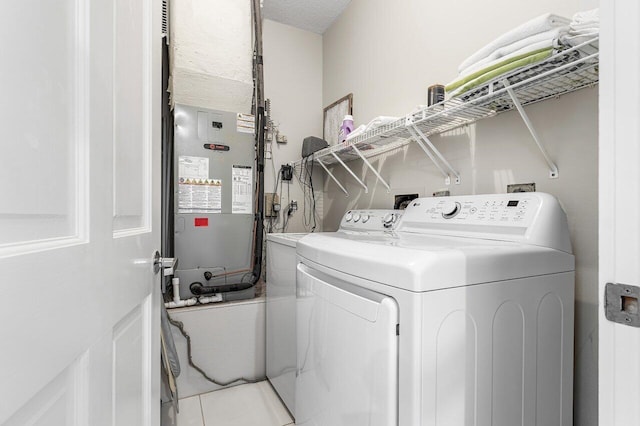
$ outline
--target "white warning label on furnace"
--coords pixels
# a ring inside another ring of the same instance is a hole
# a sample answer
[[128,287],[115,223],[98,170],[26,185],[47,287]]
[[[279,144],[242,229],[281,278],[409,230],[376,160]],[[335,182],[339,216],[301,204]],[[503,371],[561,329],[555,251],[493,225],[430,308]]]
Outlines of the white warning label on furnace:
[[209,158],[205,157],[183,156],[179,156],[178,178],[183,179],[209,179]]
[[221,213],[222,201],[222,181],[219,179],[194,179],[179,177],[178,200],[178,213]]
[[236,214],[252,214],[253,179],[252,172],[252,167],[250,166],[233,165],[232,170],[232,213]]
[[255,130],[255,119],[253,115],[247,114],[237,113],[237,132],[248,133],[254,134]]

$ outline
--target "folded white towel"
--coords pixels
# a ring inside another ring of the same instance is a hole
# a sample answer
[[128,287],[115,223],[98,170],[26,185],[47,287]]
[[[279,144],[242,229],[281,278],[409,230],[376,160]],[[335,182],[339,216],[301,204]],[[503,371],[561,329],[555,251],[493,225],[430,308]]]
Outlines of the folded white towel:
[[462,70],[456,80],[471,74],[479,70],[490,66],[496,63],[527,53],[537,50],[549,47],[553,47],[556,40],[561,36],[567,33],[569,27],[563,26],[541,33],[536,34],[498,49],[488,56]]
[[365,132],[366,129],[366,125],[360,125],[350,133],[347,136],[345,140],[346,141],[347,141],[356,137]]
[[366,132],[377,128],[383,125],[385,125],[398,120],[398,117],[386,116],[378,116],[372,120],[366,125],[360,125],[350,133],[346,138],[347,141],[353,138]]
[[480,49],[462,62],[458,68],[459,72],[465,69],[488,56],[493,52],[500,48],[511,44],[536,34],[545,32],[555,28],[568,25],[570,21],[566,18],[548,13],[531,20],[503,34],[491,42]]
[[580,24],[572,24],[569,26],[569,30],[572,31],[581,31],[587,29],[591,29],[598,28],[600,27],[599,22],[587,22]]
[[[579,12],[573,15],[572,20],[570,24],[568,33],[560,36],[560,43],[571,46],[576,46],[584,43],[598,36],[600,24],[599,19],[599,8],[587,11]],[[588,53],[595,53],[599,47],[597,42],[595,42],[583,47],[582,50]]]
[[[577,46],[586,42],[592,40],[599,35],[599,31],[593,31],[595,32],[580,34],[569,34],[565,35],[560,38],[560,42],[565,45],[572,46]],[[596,53],[599,48],[599,41],[591,42],[591,46],[587,45],[580,49],[589,54]]]
[[398,120],[398,117],[388,116],[378,116],[369,122],[366,126],[366,130],[368,131],[386,124],[388,124],[394,121]]
[[599,22],[599,9],[598,8],[587,11],[578,12],[572,16],[572,23],[578,24],[594,22]]

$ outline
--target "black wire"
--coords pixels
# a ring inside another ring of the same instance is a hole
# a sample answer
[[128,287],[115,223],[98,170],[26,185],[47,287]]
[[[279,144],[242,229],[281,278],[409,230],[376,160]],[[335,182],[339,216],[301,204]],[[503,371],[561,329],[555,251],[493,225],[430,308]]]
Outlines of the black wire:
[[[311,214],[313,221],[313,227],[311,228],[311,232],[315,231],[317,225],[316,220],[316,211],[315,194],[313,184],[313,159],[311,160],[311,164],[309,167],[309,161],[307,161],[308,174],[309,180],[309,185],[311,193],[311,201],[312,207]],[[308,222],[311,223],[311,220]]]
[[224,387],[236,382],[241,381],[248,383],[257,383],[266,380],[266,377],[263,377],[255,379],[249,379],[242,377],[238,378],[225,382],[220,381],[212,378],[200,367],[193,362],[192,355],[191,339],[189,334],[185,331],[183,322],[178,321],[173,319],[168,315],[167,315],[169,322],[178,329],[185,338],[187,342],[187,347],[188,361],[189,365],[197,371],[207,380],[219,386]]

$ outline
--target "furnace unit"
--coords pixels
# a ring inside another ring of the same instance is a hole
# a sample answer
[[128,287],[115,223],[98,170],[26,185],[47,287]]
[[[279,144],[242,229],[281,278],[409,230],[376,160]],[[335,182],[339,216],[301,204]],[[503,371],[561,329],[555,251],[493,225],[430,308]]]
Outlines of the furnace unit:
[[175,256],[179,260],[174,276],[180,279],[180,295],[183,300],[194,296],[190,288],[195,282],[205,286],[216,286],[221,288],[224,301],[255,297],[255,288],[237,284],[251,284],[254,235],[255,160],[253,115],[219,111],[181,105],[175,105],[174,195],[174,213],[175,225],[174,238]]

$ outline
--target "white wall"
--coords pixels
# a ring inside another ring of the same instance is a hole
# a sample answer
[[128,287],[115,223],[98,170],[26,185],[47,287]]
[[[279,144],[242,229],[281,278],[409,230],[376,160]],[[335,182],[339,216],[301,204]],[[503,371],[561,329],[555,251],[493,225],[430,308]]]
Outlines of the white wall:
[[[272,143],[266,148],[271,150],[272,158],[266,161],[265,170],[265,192],[274,192],[276,177],[281,165],[300,159],[302,139],[308,136],[322,136],[322,74],[323,70],[322,55],[322,36],[273,21],[265,19],[263,29],[263,38],[265,97],[271,100],[273,121],[279,125],[280,132],[288,137],[287,144]],[[305,232],[311,230],[309,215],[311,210],[308,201],[304,212],[305,203],[301,185],[295,178],[290,185],[281,186],[283,198],[281,202],[283,208],[292,200],[298,201],[299,209],[289,220],[286,232]],[[315,172],[313,176],[316,189],[317,208],[321,210],[323,180],[320,172]],[[320,216],[317,221],[316,231],[322,230]],[[276,229],[280,231],[283,224],[282,214]],[[288,188],[291,196],[286,196]]]
[[[265,354],[265,302],[263,298],[218,305],[205,305],[197,307],[169,310],[169,314],[173,319],[183,323],[186,332],[190,335],[192,346],[192,356],[194,363],[204,370],[208,376],[219,382],[225,382],[243,377],[250,380],[264,378],[266,373]],[[221,387],[207,380],[196,370],[188,365],[187,341],[176,327],[172,326],[172,332],[181,367],[181,373],[177,380],[179,398],[184,398],[220,389]],[[231,385],[244,384],[242,380]]]
[[[461,175],[462,184],[447,187],[437,169],[415,144],[379,158],[373,163],[393,188],[389,195],[381,184],[375,185],[375,177],[359,162],[353,163],[360,176],[364,176],[370,188],[368,195],[345,173],[335,166],[336,175],[347,184],[350,197],[346,198],[332,181],[325,184],[325,230],[335,230],[344,211],[350,208],[392,208],[394,194],[415,192],[427,197],[438,189],[448,188],[453,195],[506,192],[506,184],[536,182],[537,190],[551,193],[559,198],[568,214],[576,260],[575,423],[584,426],[597,425],[597,188],[598,184],[597,165],[597,89],[586,89],[579,92],[527,107],[528,112],[551,156],[560,169],[560,179],[549,179],[546,165],[517,113],[510,112],[431,139]],[[573,0],[531,2],[506,0],[477,2],[472,0],[440,1],[403,0],[392,3],[382,0],[353,0],[344,13],[324,35],[324,65],[323,98],[325,104],[350,92],[354,94],[354,116],[356,125],[366,123],[377,115],[407,115],[417,104],[424,104],[426,88],[433,83],[447,83],[455,77],[458,64],[477,49],[503,32],[533,17],[549,11],[570,17],[576,11],[597,6],[597,2]]]
[[251,4],[249,0],[240,1],[220,0],[179,0],[171,2],[170,7],[172,102],[175,103],[233,112],[250,113],[253,89],[252,72],[252,41]]

